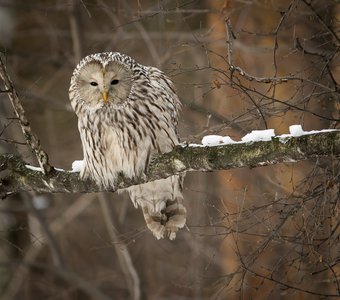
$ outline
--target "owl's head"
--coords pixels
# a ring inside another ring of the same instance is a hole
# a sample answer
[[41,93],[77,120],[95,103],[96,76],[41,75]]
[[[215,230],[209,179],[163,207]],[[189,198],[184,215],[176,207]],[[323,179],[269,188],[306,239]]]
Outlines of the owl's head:
[[132,85],[133,77],[133,73],[128,64],[121,60],[121,56],[117,53],[100,53],[85,57],[76,68],[72,78],[71,85],[76,90],[84,104],[90,108],[107,107],[118,107],[127,101]]

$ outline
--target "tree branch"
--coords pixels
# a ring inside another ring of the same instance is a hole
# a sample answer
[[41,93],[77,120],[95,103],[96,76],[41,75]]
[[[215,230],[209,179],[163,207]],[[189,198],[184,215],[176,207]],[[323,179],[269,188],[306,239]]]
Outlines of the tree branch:
[[6,70],[5,65],[0,56],[0,77],[2,80],[6,89],[6,93],[7,93],[12,105],[16,115],[18,118],[22,131],[26,140],[27,144],[35,154],[40,166],[46,174],[51,170],[51,166],[50,166],[48,161],[48,157],[45,151],[41,147],[40,141],[37,136],[33,132],[30,126],[30,124],[26,117],[25,112],[17,93],[9,76]]
[[[140,178],[130,179],[120,175],[117,179],[116,186],[110,190],[111,192],[134,185],[167,177],[187,171],[202,171],[225,170],[235,168],[247,167],[251,168],[279,163],[299,161],[327,156],[340,156],[340,131],[331,131],[305,135],[297,137],[273,137],[271,141],[233,144],[208,147],[178,146],[172,151],[156,158],[150,166],[147,174]],[[105,189],[90,181],[81,181],[78,173],[53,169],[47,174],[26,167],[26,163],[20,157],[4,153],[0,158],[0,196],[3,198],[11,194],[23,191],[32,191],[54,193],[84,193],[104,191]]]

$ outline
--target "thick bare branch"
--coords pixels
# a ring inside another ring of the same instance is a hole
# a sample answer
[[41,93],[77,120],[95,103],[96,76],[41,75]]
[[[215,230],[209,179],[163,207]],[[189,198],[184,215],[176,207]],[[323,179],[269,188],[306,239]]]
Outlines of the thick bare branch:
[[[332,131],[293,137],[288,137],[284,139],[275,136],[271,141],[234,144],[209,147],[177,146],[172,152],[161,155],[154,160],[146,175],[140,178],[131,179],[119,176],[116,183],[116,187],[111,189],[112,192],[126,187],[151,181],[188,171],[204,171],[223,170],[246,167],[250,168],[287,162],[291,162],[327,156],[340,156],[340,131]],[[79,174],[65,171],[59,171],[54,169],[48,174],[33,170],[26,167],[26,163],[17,155],[0,155],[0,196],[5,197],[16,192],[33,190],[38,192],[61,193],[82,193],[97,192],[106,190],[92,182],[79,180]]]

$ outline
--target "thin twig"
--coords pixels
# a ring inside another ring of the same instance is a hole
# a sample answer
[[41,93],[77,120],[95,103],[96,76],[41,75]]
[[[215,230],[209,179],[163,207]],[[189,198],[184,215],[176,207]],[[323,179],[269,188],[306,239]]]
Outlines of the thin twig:
[[[148,32],[145,28],[142,22],[134,22],[133,24],[135,27],[139,32],[145,43],[146,47],[147,47],[152,58],[156,65],[160,65],[159,64],[161,60],[154,43],[150,37],[149,33]],[[128,1],[122,1],[121,3],[125,8],[127,12],[131,12],[132,11]]]
[[12,144],[24,145],[28,145],[27,144],[26,142],[20,142],[15,140],[3,138],[0,138],[0,141]]
[[226,31],[227,35],[227,57],[228,63],[230,67],[233,66],[232,54],[233,48],[233,43],[234,35],[232,29],[230,17],[225,20]]
[[303,3],[310,8],[319,21],[325,28],[325,29],[329,31],[335,40],[339,43],[340,43],[340,38],[337,34],[332,28],[332,27],[327,24],[321,16],[316,10],[312,4],[311,0],[310,2],[309,2],[305,0],[302,0]]
[[292,8],[295,1],[293,0],[289,5],[285,12],[283,13],[277,26],[274,32],[274,40],[273,57],[273,61],[275,73],[274,71],[274,77],[277,77],[278,68],[277,63],[277,51],[279,46],[278,43],[278,37],[279,31],[282,26],[285,19],[286,19],[290,12]]
[[275,283],[287,289],[291,289],[295,291],[299,291],[308,294],[318,296],[325,298],[338,298],[340,294],[329,294],[311,290],[298,287],[293,285],[276,279],[272,276],[265,275],[255,271],[252,269],[248,267],[242,262],[242,268],[243,268],[248,272],[256,277],[258,277]]
[[41,147],[40,142],[36,134],[34,134],[26,117],[25,112],[17,93],[7,72],[5,66],[1,57],[0,58],[0,76],[5,86],[5,88],[10,91],[7,93],[12,105],[16,115],[18,117],[20,125],[27,143],[30,147],[33,152],[34,152],[40,166],[45,174],[48,174],[52,168],[49,164],[48,160],[48,156],[45,151]]

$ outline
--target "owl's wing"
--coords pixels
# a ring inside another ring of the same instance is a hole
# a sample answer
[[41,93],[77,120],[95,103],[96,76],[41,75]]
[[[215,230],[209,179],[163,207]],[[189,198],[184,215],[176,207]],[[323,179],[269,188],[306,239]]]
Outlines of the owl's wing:
[[86,159],[87,156],[85,152],[89,151],[88,146],[87,148],[88,143],[86,141],[87,137],[85,136],[89,134],[90,133],[86,132],[86,128],[83,122],[82,118],[78,118],[78,129],[79,131],[82,144],[84,161],[82,165],[82,168],[80,172],[80,177],[85,180],[86,179],[90,176],[87,164]]
[[157,68],[153,67],[148,67],[149,77],[151,83],[155,88],[159,88],[159,92],[163,100],[167,101],[167,103],[171,117],[171,120],[175,127],[176,133],[178,137],[178,128],[177,130],[178,122],[179,112],[181,108],[181,104],[176,92],[176,89],[171,79],[163,72]]

